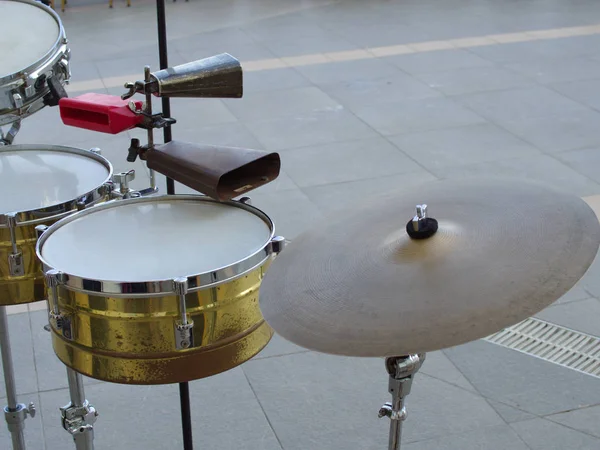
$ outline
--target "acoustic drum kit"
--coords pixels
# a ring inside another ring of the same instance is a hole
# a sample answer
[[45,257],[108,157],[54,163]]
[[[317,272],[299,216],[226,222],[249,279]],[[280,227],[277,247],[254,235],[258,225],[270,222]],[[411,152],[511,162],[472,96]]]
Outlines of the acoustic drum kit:
[[[71,402],[60,409],[62,425],[72,436],[77,450],[92,450],[97,411],[85,398],[82,375],[114,383],[135,384],[180,383],[185,449],[192,449],[188,382],[225,372],[251,359],[266,346],[275,332],[304,348],[335,355],[384,358],[392,400],[381,408],[378,416],[391,418],[389,450],[400,449],[401,424],[406,417],[405,400],[426,353],[482,338],[522,321],[559,299],[583,276],[594,259],[600,243],[600,225],[592,209],[581,199],[532,182],[509,180],[475,180],[435,182],[383,195],[327,218],[289,243],[275,232],[273,221],[242,195],[277,178],[281,166],[278,153],[172,141],[169,98],[242,97],[242,68],[236,59],[225,53],[171,68],[167,64],[164,0],[157,1],[161,70],[153,72],[146,66],[143,80],[127,83],[122,97],[94,94],[68,98],[64,86],[70,79],[68,43],[60,19],[52,10],[32,0],[0,0],[3,23],[0,87],[0,125],[12,125],[0,147],[0,339],[7,401],[4,411],[14,450],[24,450],[24,419],[35,414],[35,407],[17,402],[5,306],[47,301],[48,324],[54,351],[66,367]],[[150,187],[139,191],[129,188],[135,171],[116,173],[100,151],[50,145],[13,145],[21,120],[46,106],[58,106],[64,124],[114,134],[136,127],[148,130],[147,145],[133,139],[126,160],[143,159],[151,173]],[[167,176],[167,195],[159,195],[154,179],[155,170]],[[174,180],[199,191],[198,195],[174,195]],[[162,113],[153,113],[152,97],[162,97]],[[29,34],[20,25],[26,16],[38,32]],[[154,129],[164,130],[164,144],[154,144]],[[131,99],[141,93],[145,101]]]

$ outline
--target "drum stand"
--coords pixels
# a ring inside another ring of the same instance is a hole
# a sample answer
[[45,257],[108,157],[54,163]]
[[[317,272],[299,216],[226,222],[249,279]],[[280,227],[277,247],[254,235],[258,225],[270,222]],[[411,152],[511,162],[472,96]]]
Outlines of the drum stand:
[[379,417],[389,417],[391,421],[389,437],[389,450],[400,450],[401,440],[401,430],[402,422],[406,419],[407,415],[406,409],[404,405],[405,398],[410,392],[413,378],[425,360],[425,354],[416,354],[412,355],[399,357],[390,357],[386,358],[386,368],[389,374],[389,391],[392,395],[392,403],[388,402],[382,406],[379,412]]
[[25,429],[24,421],[28,416],[35,417],[35,407],[32,402],[27,406],[23,404],[17,403],[17,398],[9,335],[7,315],[5,306],[0,306],[0,349],[2,357],[3,370],[6,388],[7,405],[4,409],[4,413],[8,428],[12,438],[13,450],[25,450],[24,427]]
[[7,145],[11,145],[19,131],[21,126],[21,120],[16,120],[18,121],[13,122],[10,129],[6,134],[5,134],[0,127],[0,146]]
[[96,422],[98,414],[96,410],[85,398],[82,375],[67,367],[68,382],[71,402],[67,405],[60,408],[63,428],[72,435],[77,450],[93,450],[94,446],[93,444],[94,436],[93,424]]

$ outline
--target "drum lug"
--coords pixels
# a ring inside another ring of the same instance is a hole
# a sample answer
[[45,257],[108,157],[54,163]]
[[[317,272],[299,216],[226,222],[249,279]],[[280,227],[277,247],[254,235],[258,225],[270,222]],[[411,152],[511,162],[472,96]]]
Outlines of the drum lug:
[[55,330],[59,330],[64,338],[72,340],[72,327],[71,318],[61,313],[58,306],[58,286],[63,282],[63,274],[55,269],[50,269],[45,274],[46,284],[51,294],[48,297],[49,320],[50,324]]
[[282,236],[274,236],[271,240],[271,247],[273,254],[278,255],[284,249],[287,242],[285,238]]
[[194,343],[193,334],[193,328],[194,324],[193,321],[189,321],[185,324],[178,320],[175,324],[175,334],[176,348],[179,350],[184,350],[193,347]]
[[39,225],[35,227],[37,239],[39,240],[43,234],[48,228],[48,226],[46,225]]
[[246,196],[247,197],[243,197],[239,200],[240,202],[241,203],[247,205],[252,206],[252,202],[251,198]]
[[16,233],[16,216],[14,213],[6,214],[6,220],[9,229],[12,249],[12,253],[8,255],[9,272],[10,276],[18,277],[24,275],[24,264],[22,252],[17,248]]
[[177,350],[184,350],[194,346],[193,332],[194,322],[187,319],[186,295],[188,292],[188,281],[187,277],[178,277],[173,280],[173,288],[174,292],[179,298],[179,306],[180,320],[175,322],[175,342]]

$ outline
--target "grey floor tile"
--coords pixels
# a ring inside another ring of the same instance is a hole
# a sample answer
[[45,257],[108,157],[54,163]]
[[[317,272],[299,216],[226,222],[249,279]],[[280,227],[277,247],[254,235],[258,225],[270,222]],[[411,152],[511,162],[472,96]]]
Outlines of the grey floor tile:
[[[25,422],[24,429],[25,445],[27,450],[46,450],[43,429],[43,420],[40,413],[40,403],[38,393],[28,395],[26,398],[19,398],[18,401],[27,404],[32,401],[37,408],[35,418],[28,417]],[[0,448],[5,449],[12,449],[12,438],[2,415],[0,426]],[[6,398],[0,398],[0,405],[3,409],[6,405]]]
[[244,72],[244,94],[254,92],[271,91],[283,89],[291,89],[301,87],[309,87],[313,84],[303,76],[295,68],[283,68],[279,69],[249,71]]
[[[600,145],[600,135],[597,131],[600,127],[600,113],[594,110],[569,112],[562,110],[559,115],[540,117],[523,117],[517,120],[504,120],[500,121],[501,126],[530,143],[534,145],[544,152],[551,153],[567,151]],[[561,109],[556,109],[555,113]]]
[[[600,403],[600,383],[597,379],[516,351],[482,341],[478,341],[443,351],[447,356],[478,391],[487,398],[539,416],[575,409],[588,405]],[[569,385],[569,390],[563,387]]]
[[454,100],[487,118],[503,125],[508,122],[519,121],[526,119],[557,116],[562,117],[569,117],[573,115],[589,112],[589,109],[579,103],[565,97],[546,87],[538,86],[536,87],[520,88],[464,95],[452,97]]
[[178,127],[175,126],[172,132],[173,139],[199,144],[219,145],[233,147],[241,147],[255,149],[262,149],[262,145],[244,124],[236,120],[235,122],[225,123],[206,126],[200,125],[188,128]]
[[298,234],[306,229],[322,216],[322,214],[317,207],[306,195],[296,188],[288,190],[284,192],[251,192],[252,204],[267,214],[274,222],[277,235],[282,235],[288,239],[292,239]]
[[492,66],[491,62],[465,50],[459,49],[452,50],[442,50],[393,56],[384,58],[385,60],[398,67],[404,71],[413,75],[446,71],[467,68]]
[[287,167],[287,171],[295,184],[302,188],[311,186],[373,178],[421,170],[421,167],[382,137],[377,138],[364,139],[345,142],[300,148],[284,151],[281,156]]
[[539,150],[517,138],[513,135],[491,124],[479,124],[475,125],[423,132],[406,134],[390,137],[390,141],[400,149],[428,170],[441,177],[446,169],[458,167],[476,163],[482,163],[506,159],[539,155]]
[[[30,323],[30,317],[29,313],[23,313],[8,316],[8,322],[10,345],[12,356],[13,369],[17,394],[33,393],[38,391],[37,372],[34,356],[34,345]],[[6,393],[3,375],[2,371],[2,377],[0,380],[0,397],[5,397]],[[23,403],[28,403],[27,396],[20,395],[18,400]],[[2,368],[2,363],[0,360],[0,368]]]
[[257,355],[252,359],[255,360],[266,358],[269,358],[298,353],[303,353],[309,351],[306,349],[301,347],[294,344],[275,333],[273,337],[267,346]]
[[525,87],[534,85],[534,81],[519,74],[501,67],[489,66],[484,67],[474,67],[448,71],[442,71],[418,75],[418,78],[429,86],[447,95],[459,95],[480,92]]
[[530,450],[513,430],[507,425],[496,426],[468,432],[463,434],[451,434],[442,438],[416,442],[403,446],[408,450],[504,450],[508,449],[515,450]]
[[547,61],[552,59],[573,58],[578,57],[591,56],[598,53],[598,45],[600,45],[600,37],[597,35],[590,35],[586,36],[580,36],[566,37],[544,40],[536,40],[523,43],[523,47],[527,48]]
[[341,109],[341,110],[322,112],[277,119],[247,122],[247,127],[268,150],[282,150],[313,145],[324,144],[378,136],[376,131],[348,111]]
[[319,85],[323,90],[342,104],[350,109],[370,105],[399,102],[411,99],[421,99],[442,96],[439,92],[429,87],[424,83],[407,74],[398,72],[385,77],[373,79],[355,79],[347,81]]
[[571,429],[544,419],[537,418],[511,424],[512,427],[532,450],[594,450],[600,448],[600,439],[591,436]]
[[454,365],[442,351],[427,353],[425,362],[422,366],[419,372],[441,380],[472,392],[477,392],[471,384]]
[[587,105],[596,110],[600,110],[600,92],[597,88],[600,83],[600,79],[596,78],[597,79],[573,81],[549,84],[548,87],[570,98],[583,104]]
[[[95,448],[102,450],[117,448],[158,450],[182,447],[178,389],[176,385],[152,386],[131,386],[105,383],[89,387],[86,391],[86,397],[98,410],[99,416],[95,426]],[[199,448],[236,448],[248,450],[277,450],[281,449],[241,369],[237,368],[211,378],[190,383],[191,406],[194,441]],[[49,444],[47,450],[71,448],[70,437],[60,426],[58,407],[63,405],[68,398],[67,389],[41,393],[45,433]]]
[[[322,450],[334,448],[386,448],[389,422],[376,419],[380,405],[389,400],[387,390],[387,376],[382,359],[346,358],[309,352],[295,355],[251,361],[244,366],[244,370],[275,431],[286,449],[312,448]],[[502,425],[502,420],[485,401],[478,396],[455,386],[422,374],[416,377],[411,393],[407,401],[408,419],[404,424],[404,438],[408,441],[446,436],[450,432],[459,433],[487,426]],[[344,410],[344,420],[331,420],[340,410]],[[292,402],[296,407],[288,408]]]
[[488,402],[504,420],[508,423],[516,422],[536,417],[535,415],[505,404],[497,401],[488,400]]
[[471,47],[466,50],[470,52],[490,61],[497,63],[526,62],[531,61],[543,61],[548,59],[548,57],[540,53],[539,50],[532,46],[532,42],[518,42],[514,43],[504,43],[500,45],[494,45]]
[[[215,99],[178,99],[171,102],[171,116],[175,118],[177,122],[173,127],[175,133],[178,128],[187,128],[237,122],[237,119],[226,105],[225,100]],[[243,99],[234,99],[233,102],[241,103]]]
[[[59,360],[53,350],[50,332],[46,331],[43,327],[47,324],[47,313],[45,310],[30,312],[33,341],[33,345],[35,354],[35,362],[37,370],[37,381],[40,392],[64,388],[68,387],[68,383],[66,369],[65,365]],[[98,381],[84,376],[84,381],[87,385],[91,385],[101,383]]]
[[266,91],[246,94],[242,100],[231,99],[224,102],[227,106],[237,118],[246,121],[275,119],[277,118],[307,114],[315,112],[335,110],[341,106],[338,103],[318,88],[314,87],[302,87],[284,90],[278,90],[270,92]]
[[578,172],[597,182],[600,182],[600,148],[587,148],[585,149],[580,149],[571,151],[563,152],[556,154],[556,158],[561,160]]
[[556,305],[569,303],[573,302],[587,299],[591,297],[591,294],[587,292],[583,286],[583,283],[580,283],[574,287],[553,304]]
[[581,196],[591,195],[600,192],[600,185],[587,177],[551,156],[544,155],[529,156],[465,165],[461,167],[443,168],[439,170],[439,177],[449,179],[471,176],[484,175],[532,179]]
[[597,256],[580,281],[579,284],[582,287],[594,297],[599,298],[600,296],[600,258]]
[[381,78],[385,76],[393,76],[399,72],[398,68],[387,62],[380,59],[369,59],[349,61],[331,62],[324,64],[309,65],[297,67],[297,70],[305,77],[312,82],[318,85],[342,82],[352,80],[360,80]]
[[536,62],[523,62],[508,64],[506,67],[525,76],[529,77],[542,84],[592,79],[600,77],[600,62],[585,58],[569,58],[550,61]]
[[536,315],[538,318],[569,328],[596,336],[600,337],[600,300],[593,298],[586,299],[566,304],[559,304],[548,307]]
[[264,42],[264,45],[274,54],[280,57],[286,57],[310,54],[354,50],[360,47],[344,38],[333,33],[324,30],[317,33],[301,36],[291,34],[285,35],[277,39],[272,39]]
[[[219,40],[212,41],[203,34],[184,45],[180,43],[177,50],[186,61],[193,61],[206,58],[215,55],[223,53],[227,53],[239,60],[243,70],[245,61],[269,59],[276,57],[273,53],[261,43],[255,43],[251,41],[245,40],[241,36],[236,39],[232,38],[230,42]],[[227,34],[221,32],[220,35]]]
[[581,431],[594,436],[600,438],[600,405],[580,409],[544,417],[548,420],[565,425],[570,428]]
[[448,98],[431,98],[427,99],[411,100],[399,102],[353,108],[356,115],[380,133],[387,136],[415,131],[425,131],[484,123],[485,119]]
[[403,187],[410,189],[421,184],[438,179],[424,169],[407,173],[385,177],[378,177],[357,181],[342,183],[338,183],[302,188],[303,192],[318,206],[321,211],[328,213],[341,209],[349,207],[353,205],[392,191],[401,191]]

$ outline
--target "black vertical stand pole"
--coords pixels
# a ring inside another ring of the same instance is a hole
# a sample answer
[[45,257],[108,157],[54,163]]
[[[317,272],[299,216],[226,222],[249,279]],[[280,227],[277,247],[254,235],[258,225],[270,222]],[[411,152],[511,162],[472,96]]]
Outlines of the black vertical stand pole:
[[[193,450],[193,443],[189,389],[189,384],[185,382],[179,384],[180,402],[184,450]],[[168,54],[167,45],[166,22],[165,0],[157,0],[158,43],[159,49],[159,59],[160,69],[166,69],[168,66]],[[162,97],[162,113],[165,118],[171,117],[169,98]],[[175,187],[173,179],[167,177],[167,194],[171,195],[175,194]],[[172,135],[171,126],[164,127],[164,143],[172,141]]]

